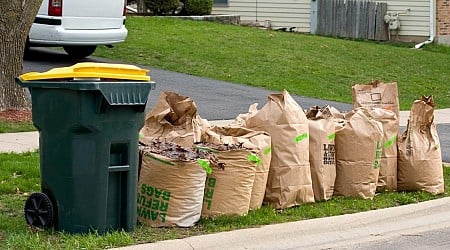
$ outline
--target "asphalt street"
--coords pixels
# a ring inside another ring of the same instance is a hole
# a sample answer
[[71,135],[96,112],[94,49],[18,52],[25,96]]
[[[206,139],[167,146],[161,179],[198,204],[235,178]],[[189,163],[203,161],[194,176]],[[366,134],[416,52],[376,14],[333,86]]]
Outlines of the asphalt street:
[[343,249],[354,249],[377,250],[389,250],[393,249],[400,250],[423,249],[432,250],[437,250],[446,249],[450,244],[450,238],[447,236],[450,235],[450,228],[446,228],[442,229],[431,230],[426,232],[415,233],[409,234],[402,234],[398,236],[388,239],[376,240],[372,242],[366,243],[360,243],[341,248]]
[[[161,91],[171,91],[192,98],[197,104],[199,115],[203,118],[210,120],[222,120],[233,119],[238,115],[247,112],[250,105],[254,103],[259,103],[259,108],[267,102],[267,96],[275,91],[269,91],[269,90],[222,81],[173,72],[145,66],[137,65],[150,70],[149,74],[156,83],[156,89],[150,93],[147,108],[148,110],[155,105],[159,98]],[[32,52],[30,56],[25,59],[23,66],[23,73],[32,71],[41,72],[57,67],[61,67],[70,66],[80,61],[73,61],[62,51],[53,50],[45,48],[32,48]],[[341,111],[349,111],[353,107],[349,104],[299,96],[293,96],[303,109],[307,109],[312,106],[316,105],[323,106],[327,104],[333,106]],[[444,162],[450,162],[450,124],[438,124],[437,127],[441,145],[442,153]],[[111,61],[101,58],[89,57],[81,61],[89,61],[119,63],[116,61]],[[430,93],[417,93],[418,96]],[[400,131],[404,130],[403,126]],[[350,88],[349,95],[351,95]]]

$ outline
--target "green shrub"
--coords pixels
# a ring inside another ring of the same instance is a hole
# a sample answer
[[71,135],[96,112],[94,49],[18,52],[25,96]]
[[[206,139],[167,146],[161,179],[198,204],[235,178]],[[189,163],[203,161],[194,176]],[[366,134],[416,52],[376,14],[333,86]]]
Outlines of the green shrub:
[[213,0],[183,0],[184,5],[182,13],[184,15],[207,15],[211,14],[213,2]]
[[180,6],[180,1],[178,0],[144,0],[146,6],[150,11],[153,15],[164,16],[171,15],[175,15],[177,10]]

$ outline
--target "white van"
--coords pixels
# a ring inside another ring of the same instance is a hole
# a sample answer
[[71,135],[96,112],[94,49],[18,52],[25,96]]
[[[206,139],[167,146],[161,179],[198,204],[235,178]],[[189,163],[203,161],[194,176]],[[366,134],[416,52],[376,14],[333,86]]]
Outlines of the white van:
[[125,26],[125,20],[126,0],[43,0],[42,4],[40,8],[29,33],[27,44],[27,49],[31,46],[62,46],[67,53],[72,56],[78,58],[82,58],[91,55],[95,50],[98,45],[103,45],[110,46],[124,41],[128,32]]

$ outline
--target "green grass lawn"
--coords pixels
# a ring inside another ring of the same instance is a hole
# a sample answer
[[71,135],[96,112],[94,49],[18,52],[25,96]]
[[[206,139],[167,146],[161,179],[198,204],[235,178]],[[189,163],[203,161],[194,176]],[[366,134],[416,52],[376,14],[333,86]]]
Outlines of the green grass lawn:
[[24,132],[33,131],[37,130],[32,123],[33,122],[19,122],[1,121],[0,119],[0,133],[9,133]]
[[[402,110],[409,110],[413,101],[423,95],[434,95],[438,108],[450,108],[450,93],[448,73],[450,66],[450,47],[429,45],[420,50],[412,49],[413,44],[402,44],[356,41],[301,34],[260,30],[253,28],[205,22],[154,17],[128,17],[126,22],[129,32],[126,42],[116,45],[113,49],[99,48],[94,55],[134,64],[145,65],[200,76],[266,88],[276,91],[285,89],[294,94],[342,102],[351,103],[351,84],[356,83],[366,83],[377,78],[387,82],[398,81],[400,101]],[[165,86],[161,81],[160,86]]]
[[100,249],[123,246],[147,242],[153,242],[162,240],[180,238],[196,235],[278,223],[330,216],[352,213],[408,204],[449,196],[450,192],[450,167],[444,168],[445,186],[445,194],[434,196],[424,192],[383,193],[376,195],[373,200],[367,200],[337,197],[325,202],[304,205],[278,212],[268,207],[249,212],[248,216],[240,217],[221,217],[214,220],[208,219],[203,219],[194,227],[185,229],[177,228],[154,228],[139,226],[131,233],[121,232],[114,232],[101,236],[94,233],[79,235],[73,235],[49,230],[31,229],[26,224],[23,213],[24,202],[29,194],[40,190],[39,157],[37,152],[19,154],[0,154],[0,249]]

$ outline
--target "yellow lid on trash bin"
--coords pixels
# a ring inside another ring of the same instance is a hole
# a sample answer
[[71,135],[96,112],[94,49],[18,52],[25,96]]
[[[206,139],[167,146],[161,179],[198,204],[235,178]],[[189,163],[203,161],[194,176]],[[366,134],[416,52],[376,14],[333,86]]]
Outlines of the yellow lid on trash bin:
[[146,76],[149,70],[140,68],[133,65],[104,63],[82,62],[69,67],[54,68],[46,72],[31,72],[20,75],[20,79],[27,81],[35,80],[58,79],[81,79],[85,78],[90,79],[94,78],[105,79],[113,79],[145,81],[150,81],[150,76]]

